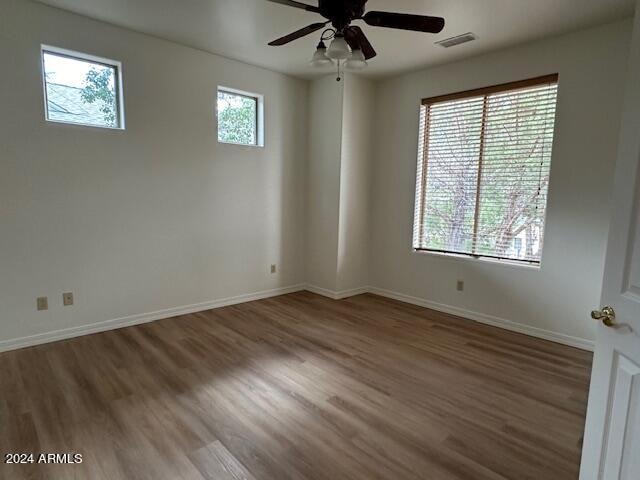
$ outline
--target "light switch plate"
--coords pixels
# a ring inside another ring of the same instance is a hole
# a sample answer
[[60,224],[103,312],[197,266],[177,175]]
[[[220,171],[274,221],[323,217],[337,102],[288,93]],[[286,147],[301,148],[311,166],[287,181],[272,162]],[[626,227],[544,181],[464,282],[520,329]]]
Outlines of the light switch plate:
[[37,310],[40,311],[48,310],[48,298],[46,297],[38,297],[37,300]]
[[62,298],[63,296],[63,305],[66,306],[70,306],[74,304],[73,292],[67,292],[67,293],[63,293]]

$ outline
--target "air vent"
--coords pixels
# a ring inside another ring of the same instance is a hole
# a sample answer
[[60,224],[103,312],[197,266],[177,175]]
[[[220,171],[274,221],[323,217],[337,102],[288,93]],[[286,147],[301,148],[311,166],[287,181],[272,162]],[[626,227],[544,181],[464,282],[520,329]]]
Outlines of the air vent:
[[473,33],[469,32],[464,34],[453,37],[436,42],[436,44],[441,46],[445,48],[449,48],[454,46],[476,40],[477,37]]

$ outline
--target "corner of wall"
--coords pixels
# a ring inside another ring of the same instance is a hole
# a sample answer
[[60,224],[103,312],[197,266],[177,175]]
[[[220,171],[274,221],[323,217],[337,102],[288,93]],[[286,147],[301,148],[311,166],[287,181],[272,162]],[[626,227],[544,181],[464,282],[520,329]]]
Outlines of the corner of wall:
[[339,84],[331,75],[312,81],[310,96],[309,184],[308,231],[309,258],[307,264],[307,283],[319,290],[336,293],[362,288],[368,283],[368,265],[369,201],[374,88],[371,81],[347,72]]

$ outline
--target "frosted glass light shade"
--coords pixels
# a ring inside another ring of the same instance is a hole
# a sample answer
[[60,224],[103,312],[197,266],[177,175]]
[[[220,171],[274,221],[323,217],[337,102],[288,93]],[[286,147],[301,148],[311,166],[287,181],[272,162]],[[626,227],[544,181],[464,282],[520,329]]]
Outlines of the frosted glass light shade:
[[351,56],[345,63],[345,68],[351,70],[361,70],[367,67],[368,64],[363,53],[360,49],[354,49]]
[[337,60],[342,60],[346,59],[350,56],[351,52],[349,46],[345,40],[343,36],[338,34],[335,37],[331,43],[327,52],[327,56],[332,59]]
[[310,62],[310,66],[318,68],[328,66],[333,64],[333,62],[326,54],[327,50],[323,43],[323,45],[318,47],[313,56]]

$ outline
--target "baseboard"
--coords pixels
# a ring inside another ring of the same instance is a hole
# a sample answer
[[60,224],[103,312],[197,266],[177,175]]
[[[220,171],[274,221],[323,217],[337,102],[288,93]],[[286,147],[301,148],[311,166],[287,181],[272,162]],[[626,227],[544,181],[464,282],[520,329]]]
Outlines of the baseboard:
[[119,318],[82,326],[73,327],[0,342],[0,352],[8,351],[76,337],[150,322],[173,317],[277,296],[304,290],[337,300],[343,299],[365,293],[370,293],[438,311],[458,316],[482,323],[585,350],[593,352],[594,342],[589,340],[549,331],[497,317],[419,298],[375,287],[363,287],[342,291],[334,291],[307,284],[301,284],[231,297],[216,300]]
[[438,303],[375,287],[368,287],[367,290],[370,293],[438,311],[462,317],[481,323],[501,328],[539,338],[566,345],[580,349],[590,351],[594,351],[594,342],[586,339],[571,336],[534,327],[502,318],[468,310],[444,304]]
[[0,341],[0,352],[8,351],[81,336],[150,322],[182,315],[204,311],[231,305],[273,297],[304,290],[306,286],[302,284],[235,296],[201,303],[183,306],[147,313],[140,314],[74,327],[4,341]]
[[340,291],[334,291],[322,288],[314,285],[306,284],[304,288],[306,290],[335,300],[339,300],[370,292],[368,287],[362,287],[348,290]]
[[588,351],[594,351],[594,342],[589,340],[534,327],[502,318],[427,300],[375,287],[368,286],[345,291],[334,291],[308,284],[303,289],[336,300],[343,299],[365,293],[370,293],[430,309],[454,315],[485,324],[543,339]]

